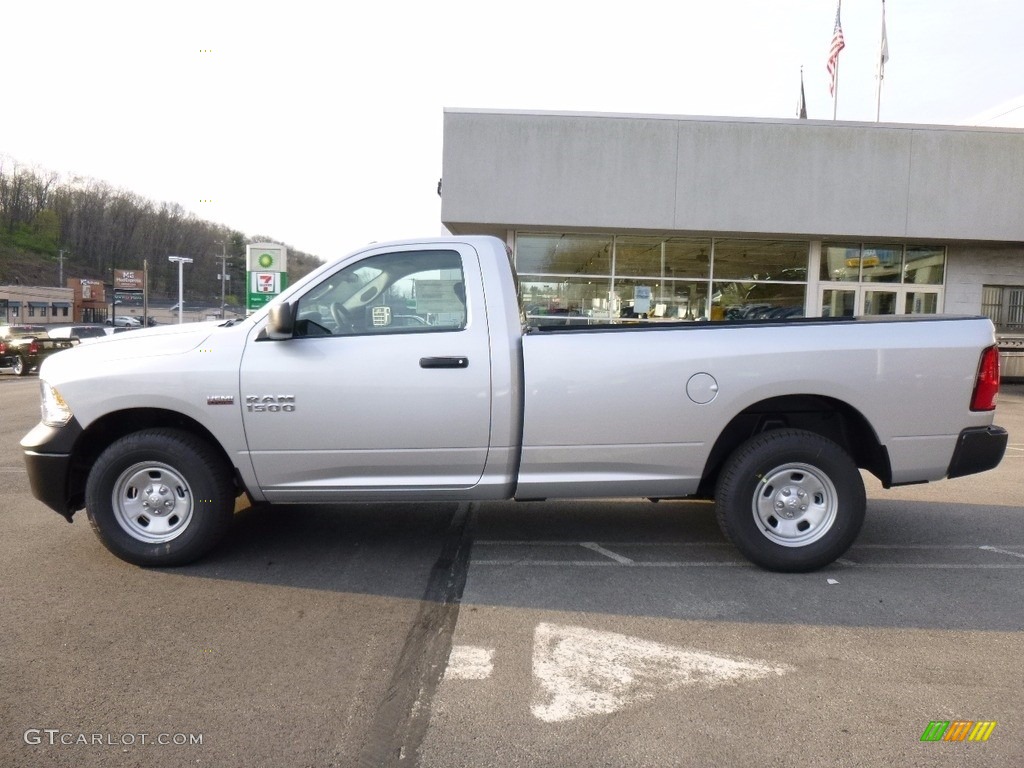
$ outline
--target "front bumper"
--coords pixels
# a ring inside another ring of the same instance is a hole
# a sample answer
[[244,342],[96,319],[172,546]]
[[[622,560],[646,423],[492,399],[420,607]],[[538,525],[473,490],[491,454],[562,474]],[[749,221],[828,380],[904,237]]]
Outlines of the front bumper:
[[964,429],[960,434],[947,473],[947,478],[954,478],[982,472],[995,468],[1003,458],[1008,440],[1007,430],[997,426],[984,427]]
[[81,505],[71,492],[69,480],[71,473],[74,444],[83,431],[77,420],[73,419],[62,427],[52,427],[39,422],[20,442],[25,456],[26,466],[32,492],[35,497],[70,521],[73,514]]

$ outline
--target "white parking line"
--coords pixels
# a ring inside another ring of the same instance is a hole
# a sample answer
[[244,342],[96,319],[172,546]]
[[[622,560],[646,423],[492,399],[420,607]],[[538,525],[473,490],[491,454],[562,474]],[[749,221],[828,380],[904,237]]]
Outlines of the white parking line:
[[622,565],[630,565],[635,564],[633,560],[611,551],[594,542],[581,542],[580,546],[591,550],[605,556],[614,561]]
[[[973,544],[922,544],[918,545],[904,544],[854,544],[851,550],[870,549],[889,549],[924,550],[967,550],[984,549],[984,546]],[[1024,548],[1024,544],[1001,544],[1002,547]]]
[[[480,540],[472,542],[474,546],[526,546],[549,547],[563,547],[586,546],[588,543],[565,540]],[[683,542],[664,541],[658,542],[630,541],[618,541],[616,542],[602,542],[609,547],[618,547],[622,546],[637,547],[664,547],[668,546],[683,547],[691,546],[698,547],[711,547],[715,546],[732,547],[731,543],[719,541],[703,541]]]
[[[702,548],[715,547],[733,548],[732,543],[720,541],[616,541],[610,542],[606,541],[599,544],[603,547],[614,548],[626,547],[635,548],[671,547],[681,548],[688,547],[698,547]],[[982,546],[975,544],[865,544],[853,544],[852,551],[868,549],[943,550],[976,550]],[[584,542],[548,540],[481,540],[473,542],[473,546],[561,547],[587,546]],[[1005,543],[998,546],[1010,548],[1024,548],[1024,543]]]
[[[629,566],[610,561],[535,560],[509,559],[507,560],[471,560],[471,566],[498,566],[511,567],[518,566],[541,567],[588,567],[663,568],[712,568],[743,567],[756,568],[753,564],[745,561],[739,562],[701,562],[697,561],[633,562]],[[1024,564],[1009,563],[993,564],[921,563],[844,563],[842,565],[859,569],[927,569],[950,570],[1024,570]]]
[[[512,557],[478,557],[471,560],[472,566],[511,567],[568,567],[591,568],[613,567],[638,568],[714,568],[756,567],[747,561],[738,558],[726,560],[635,560],[609,548],[688,548],[733,547],[727,542],[583,542],[544,540],[538,541],[516,540],[509,541],[485,540],[473,543],[477,546],[539,549],[583,547],[607,558],[600,560],[559,559],[555,558],[533,559],[528,556]],[[858,551],[886,551],[896,553],[900,551],[961,552],[984,551],[1024,559],[1024,553],[1012,550],[1024,550],[1024,544],[1013,543],[996,546],[971,544],[866,544],[853,546],[848,555],[836,561],[836,565],[860,570],[869,569],[996,570],[1024,570],[1024,563],[963,563],[933,562],[929,563],[877,562],[860,562],[854,559]]]
[[1018,558],[1024,559],[1024,553],[1015,552],[992,546],[981,546],[979,549],[990,552],[1007,555]]
[[746,561],[726,562],[670,561],[656,562],[631,561],[627,563],[614,562],[609,560],[599,561],[544,560],[505,559],[507,560],[472,560],[470,565],[477,566],[542,566],[547,567],[556,566],[594,567],[663,568],[704,567],[754,567]]

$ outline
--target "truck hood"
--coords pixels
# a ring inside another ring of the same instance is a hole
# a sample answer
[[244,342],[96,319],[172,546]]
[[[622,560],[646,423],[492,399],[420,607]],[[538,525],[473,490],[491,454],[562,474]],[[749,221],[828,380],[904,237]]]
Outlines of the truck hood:
[[223,321],[217,320],[126,331],[54,354],[44,361],[40,370],[40,377],[46,379],[59,379],[74,378],[76,374],[103,368],[108,363],[184,354],[195,349],[208,339],[233,327],[237,329],[244,321],[227,324]]

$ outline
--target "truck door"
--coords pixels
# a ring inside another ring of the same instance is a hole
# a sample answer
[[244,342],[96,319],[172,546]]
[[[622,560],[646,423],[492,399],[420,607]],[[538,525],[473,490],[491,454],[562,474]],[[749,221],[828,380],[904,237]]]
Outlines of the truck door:
[[240,371],[241,404],[246,437],[259,484],[270,502],[358,500],[360,496],[401,499],[409,490],[434,491],[437,498],[458,497],[480,480],[488,453],[491,409],[490,352],[478,256],[472,247],[447,245],[441,250],[412,245],[371,252],[345,264],[291,302],[295,308],[295,335],[288,340],[269,340],[255,328],[247,343]]

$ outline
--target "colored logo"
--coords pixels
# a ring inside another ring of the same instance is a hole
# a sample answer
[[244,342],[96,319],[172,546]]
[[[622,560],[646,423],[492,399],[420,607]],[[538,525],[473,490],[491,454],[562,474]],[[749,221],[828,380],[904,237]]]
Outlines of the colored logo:
[[256,284],[255,289],[257,293],[275,293],[276,283],[275,279],[276,275],[273,273],[258,273],[255,275],[256,279]]
[[931,721],[922,734],[920,740],[933,742],[940,741],[963,741],[980,742],[988,740],[997,723],[996,721]]
[[262,253],[258,258],[258,262],[261,268],[267,269],[273,266],[274,258],[271,254],[267,253]]

